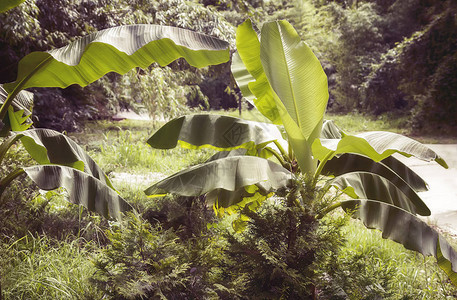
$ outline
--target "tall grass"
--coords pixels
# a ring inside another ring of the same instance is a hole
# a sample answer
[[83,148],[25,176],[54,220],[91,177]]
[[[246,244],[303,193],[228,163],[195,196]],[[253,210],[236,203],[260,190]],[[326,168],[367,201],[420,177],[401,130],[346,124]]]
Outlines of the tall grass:
[[379,230],[369,230],[360,222],[354,220],[345,227],[344,234],[347,240],[338,257],[338,264],[341,269],[351,275],[345,279],[346,286],[351,286],[351,290],[347,292],[351,299],[453,299],[457,298],[457,288],[451,284],[446,274],[438,267],[434,258],[430,257],[425,257],[420,254],[406,249],[401,245],[390,240],[383,239]]
[[367,131],[386,131],[398,133],[403,134],[409,134],[408,126],[404,126],[407,124],[407,118],[403,116],[400,117],[392,115],[385,114],[377,117],[370,116],[366,116],[362,114],[357,113],[339,114],[327,113],[325,117],[327,119],[334,120],[335,124],[343,130],[351,134]]
[[91,244],[85,244],[83,240],[70,238],[60,241],[50,239],[45,236],[37,236],[27,235],[8,245],[3,243],[0,247],[1,281],[4,299],[100,299],[103,295],[93,287],[89,280],[90,276],[95,272],[95,268],[90,259],[91,253]]
[[105,122],[89,124],[87,132],[72,135],[81,145],[88,145],[87,149],[92,157],[95,159],[105,172],[123,172],[128,171],[134,174],[143,174],[152,172],[169,175],[182,169],[191,164],[202,162],[210,157],[215,151],[205,149],[198,151],[178,148],[167,150],[160,150],[154,149],[145,142],[162,123],[150,121],[137,121],[125,120],[120,122],[114,123]]

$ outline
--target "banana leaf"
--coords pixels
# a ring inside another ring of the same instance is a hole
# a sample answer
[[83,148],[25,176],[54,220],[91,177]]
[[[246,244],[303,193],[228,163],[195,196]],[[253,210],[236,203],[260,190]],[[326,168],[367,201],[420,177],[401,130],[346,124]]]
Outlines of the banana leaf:
[[[406,182],[417,192],[422,192],[428,190],[428,184],[416,173],[404,164],[399,160],[392,156],[390,156],[379,162],[385,165],[392,170],[397,174]],[[395,183],[397,182],[392,181]]]
[[319,123],[322,123],[323,115],[325,111],[328,99],[328,94],[327,77],[320,63],[309,47],[302,41],[293,27],[288,23],[284,21],[279,21],[268,23],[263,25],[261,35],[261,44],[260,57],[265,73],[272,88],[285,108],[288,114],[300,129],[305,139],[313,139],[312,135]]
[[306,44],[301,41],[298,35],[291,25],[284,21],[265,23],[262,28],[260,56],[263,68],[273,91],[274,100],[297,161],[302,172],[310,174],[314,172],[316,164],[311,153],[311,147],[313,140],[319,136],[321,132],[323,117],[328,98],[327,78],[318,60]]
[[249,19],[237,27],[236,36],[236,42],[237,50],[232,61],[232,73],[245,98],[253,102],[253,105],[266,117],[274,124],[281,125],[281,119],[274,100],[273,91],[264,72],[260,57],[260,46],[259,33],[256,27],[252,23]]
[[338,139],[342,138],[342,131],[335,125],[333,120],[324,120],[321,132],[320,137],[326,139]]
[[408,137],[396,133],[377,131],[372,132],[366,132],[355,135],[346,135],[339,139],[316,139],[312,146],[312,150],[315,157],[321,161],[327,158],[331,158],[339,154],[350,153],[360,154],[366,156],[375,161],[378,162],[390,156],[395,153],[399,153],[407,157],[413,156],[425,161],[430,161],[434,160],[445,168],[449,168],[446,163],[436,152],[424,145]]
[[189,64],[195,67],[202,67],[212,64],[220,64],[229,60],[229,54],[228,43],[219,39],[184,29],[167,26],[144,24],[113,27],[90,34],[64,47],[46,52],[33,52],[24,57],[19,63],[18,76],[15,82],[4,84],[5,90],[9,93],[20,86],[21,90],[30,87],[59,87],[64,88],[72,84],[77,84],[84,86],[96,80],[108,72],[115,72],[123,74],[135,67],[145,68],[154,62],[164,66],[181,57],[185,58]]
[[243,62],[238,52],[234,52],[232,56],[231,72],[237,84],[241,91],[242,95],[252,106],[256,107],[254,100],[256,99],[255,95],[251,91],[249,88],[249,83],[255,81],[255,79],[249,72]]
[[256,185],[264,194],[271,191],[287,186],[293,179],[293,174],[281,166],[271,161],[253,156],[231,156],[191,167],[170,176],[158,182],[147,189],[145,193],[150,196],[162,195],[168,193],[177,194],[183,196],[198,196],[217,189],[223,189],[229,191],[236,191],[247,186]]
[[407,249],[415,251],[427,256],[434,256],[437,260],[439,267],[443,269],[449,277],[453,284],[457,286],[457,253],[440,234],[418,218],[404,210],[386,203],[370,200],[349,200],[341,203],[343,209],[351,213],[354,212],[353,216],[361,220],[369,228],[377,229],[382,231],[382,237],[390,239],[401,244]]
[[420,192],[428,190],[426,182],[411,169],[392,156],[385,159],[379,162],[375,162],[369,158],[361,155],[347,153],[334,157],[326,163],[321,173],[320,174],[338,176],[347,173],[357,171],[365,171],[377,174],[387,179],[397,186],[401,190],[412,188],[417,192]]
[[351,197],[357,199],[370,199],[388,203],[401,208],[413,214],[419,214],[423,216],[429,216],[431,213],[428,207],[416,193],[411,188],[403,190],[401,190],[388,180],[376,174],[365,172],[351,172],[339,176],[334,179],[329,181],[329,184],[337,187]]
[[151,147],[162,149],[170,149],[176,147],[177,143],[184,148],[195,149],[205,148],[204,147],[227,151],[240,148],[249,149],[261,148],[267,144],[276,140],[282,139],[281,133],[275,125],[252,121],[248,121],[233,117],[218,115],[199,114],[180,117],[167,123],[156,132],[147,142]]
[[[32,52],[20,60],[18,68],[18,75],[15,82],[4,84],[5,89],[12,98],[21,90],[31,87],[59,87],[64,88],[72,84],[77,84],[85,86],[101,77],[108,72],[115,72],[123,74],[135,67],[146,68],[155,61],[162,67],[183,56],[191,66],[202,67],[213,64],[218,64],[226,62],[230,59],[229,46],[227,42],[202,34],[179,28],[156,25],[142,24],[140,25],[129,25],[114,27],[90,34],[64,47],[46,52]],[[4,118],[12,99],[7,99],[0,111],[0,119]]]
[[25,131],[12,133],[16,140],[19,139],[23,144],[25,148],[32,158],[40,164],[54,164],[66,166],[74,168],[91,175],[110,187],[110,188],[115,189],[106,175],[93,159],[76,143],[68,137],[56,131],[49,129],[33,129]]
[[68,193],[70,202],[75,204],[82,205],[90,211],[100,214],[106,218],[114,218],[119,220],[122,216],[122,212],[129,211],[133,209],[123,198],[118,195],[116,191],[112,189],[96,178],[88,174],[72,168],[64,166],[48,165],[43,166],[34,166],[23,168],[25,172],[35,183],[41,190],[53,190],[61,187],[65,188]]

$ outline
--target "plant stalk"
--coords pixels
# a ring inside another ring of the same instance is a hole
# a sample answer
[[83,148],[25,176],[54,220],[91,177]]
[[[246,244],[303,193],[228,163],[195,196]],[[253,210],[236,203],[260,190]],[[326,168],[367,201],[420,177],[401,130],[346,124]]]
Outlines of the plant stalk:
[[319,213],[316,217],[318,219],[322,219],[325,215],[334,210],[337,208],[342,206],[342,202],[337,202],[327,207]]
[[0,120],[4,119],[8,110],[8,108],[11,104],[13,100],[17,95],[23,88],[23,87],[32,76],[43,67],[49,63],[53,58],[54,57],[50,56],[44,60],[34,68],[34,70],[21,80],[17,86],[15,87],[11,93],[8,93],[8,95],[5,101],[1,107],[0,108]]
[[20,168],[19,168],[9,174],[4,178],[0,181],[0,199],[2,195],[7,186],[16,178],[25,173],[24,169]]
[[0,146],[0,165],[3,160],[4,157],[13,144],[20,138],[17,134],[6,139]]
[[315,173],[313,181],[313,187],[315,187],[317,183],[319,177],[325,165],[330,158],[334,155],[335,151],[330,151],[324,158],[319,165]]
[[267,151],[268,151],[276,157],[280,163],[284,168],[288,169],[290,168],[289,164],[285,161],[281,155],[274,150],[269,148],[263,148]]

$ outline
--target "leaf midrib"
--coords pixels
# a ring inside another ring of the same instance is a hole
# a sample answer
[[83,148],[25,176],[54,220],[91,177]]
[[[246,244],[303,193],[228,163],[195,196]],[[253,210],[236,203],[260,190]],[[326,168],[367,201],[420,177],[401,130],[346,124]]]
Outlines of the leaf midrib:
[[[298,114],[298,108],[297,104],[295,100],[295,95],[293,87],[291,82],[291,78],[286,56],[284,50],[284,46],[283,46],[281,50],[282,50],[283,60],[284,58],[288,81],[290,83],[289,86],[291,91],[293,104],[294,105],[295,115],[299,128],[302,129],[302,126],[301,121]],[[284,45],[283,36],[281,28],[281,26],[277,22],[278,29],[280,36],[281,41],[281,45]]]

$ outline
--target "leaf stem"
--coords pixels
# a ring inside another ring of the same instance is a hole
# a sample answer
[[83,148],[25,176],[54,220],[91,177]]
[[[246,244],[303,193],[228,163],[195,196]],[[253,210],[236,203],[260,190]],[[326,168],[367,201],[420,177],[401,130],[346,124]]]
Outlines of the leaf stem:
[[337,202],[327,207],[320,212],[319,213],[316,217],[317,219],[321,219],[327,214],[337,208],[342,206],[342,202]]
[[[0,120],[3,120],[6,115],[8,108],[11,104],[13,100],[21,90],[20,88],[15,88],[12,93],[8,94],[8,95],[5,101],[0,108]],[[17,86],[19,87],[22,85],[20,84]]]
[[325,165],[330,158],[334,155],[335,151],[330,151],[324,158],[320,163],[315,173],[313,181],[313,185],[314,187],[317,183],[319,177]]
[[288,141],[288,153],[289,161],[293,161],[295,157],[294,158],[294,154],[291,142],[290,141],[289,139]]
[[0,146],[0,164],[8,151],[11,147],[19,138],[20,137],[16,134],[6,139]]
[[9,107],[13,101],[13,100],[17,95],[23,88],[23,87],[33,75],[43,67],[49,63],[53,57],[50,54],[49,57],[48,57],[41,62],[26,76],[18,83],[11,93],[8,93],[8,95],[4,103],[3,104],[0,108],[0,120],[3,120],[5,117]]
[[285,168],[289,170],[290,169],[290,165],[285,161],[281,155],[274,150],[270,148],[265,148],[263,149],[269,152],[275,156],[279,161],[281,165]]
[[289,157],[288,156],[287,152],[284,149],[281,145],[277,140],[274,140],[274,143],[280,151],[282,156],[285,158]]
[[19,168],[9,174],[4,178],[1,180],[0,181],[0,199],[2,195],[7,186],[16,178],[25,173],[24,169],[20,168]]

